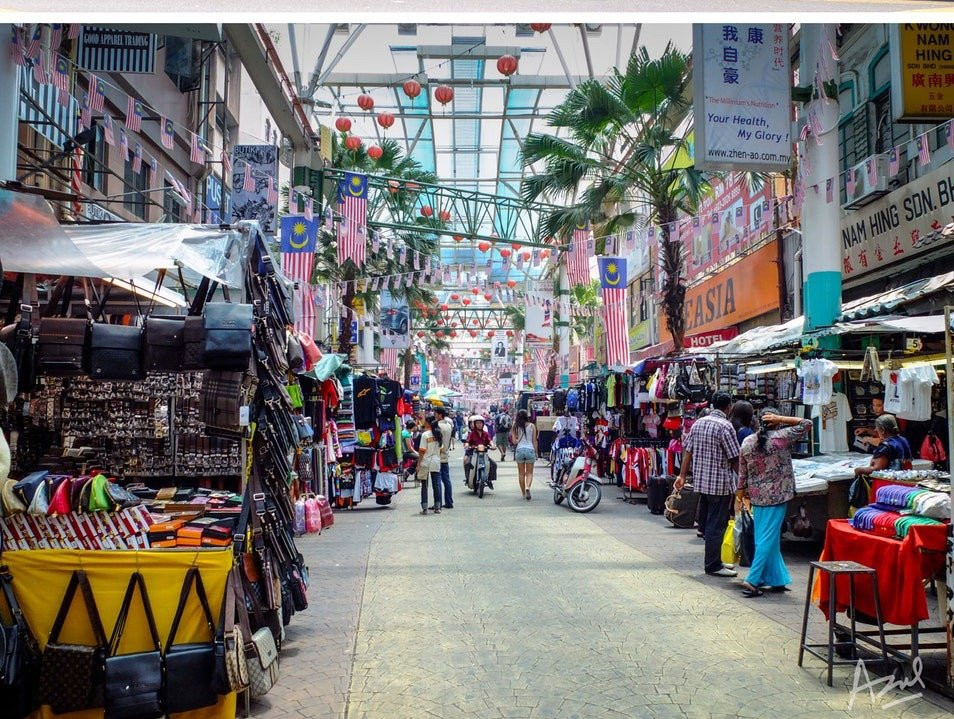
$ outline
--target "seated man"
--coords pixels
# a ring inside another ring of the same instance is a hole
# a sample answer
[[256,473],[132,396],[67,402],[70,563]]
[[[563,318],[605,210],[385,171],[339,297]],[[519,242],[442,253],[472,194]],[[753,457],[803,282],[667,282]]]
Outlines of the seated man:
[[[491,446],[491,438],[484,426],[484,418],[478,415],[474,415],[470,419],[471,430],[467,436],[464,462],[465,474],[465,483],[469,486],[470,473],[472,468],[472,456],[478,446],[483,446],[487,452]],[[489,463],[488,481],[487,486],[492,489],[493,483],[496,479],[496,464],[488,453],[486,457]]]

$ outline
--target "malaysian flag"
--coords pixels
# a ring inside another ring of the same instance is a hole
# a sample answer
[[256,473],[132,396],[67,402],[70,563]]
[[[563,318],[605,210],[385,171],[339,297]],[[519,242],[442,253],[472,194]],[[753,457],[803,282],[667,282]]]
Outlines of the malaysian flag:
[[255,179],[253,176],[253,168],[249,162],[245,162],[245,167],[243,181],[243,191],[248,192],[255,192],[257,188],[257,184]]
[[72,23],[68,25],[67,38],[71,40],[78,38],[80,31],[80,23]]
[[889,152],[889,176],[892,177],[896,176],[899,170],[899,149],[896,147]]
[[161,144],[166,148],[171,150],[174,146],[174,122],[168,118],[160,116],[160,126]]
[[846,184],[846,192],[849,199],[853,199],[855,193],[856,187],[856,183],[855,170],[856,169],[852,168],[847,171]]
[[124,128],[119,128],[120,140],[120,155],[125,163],[129,158],[129,148],[128,139]]
[[38,24],[34,31],[31,39],[25,48],[25,56],[28,58],[35,58],[39,56],[41,49],[41,28]]
[[16,25],[10,24],[12,32],[11,53],[13,61],[16,66],[23,67],[27,66],[27,62],[24,53],[24,49],[21,42],[21,31]]
[[877,182],[877,168],[874,159],[869,157],[865,162],[867,177],[869,185],[874,186]]
[[283,274],[290,279],[299,282],[307,283],[311,281],[317,235],[318,223],[296,215],[287,215],[281,218],[281,240],[280,249]]
[[89,78],[89,101],[91,109],[96,112],[102,112],[104,108],[104,104],[105,98],[101,80],[94,74],[90,73]]
[[[351,259],[359,268],[364,264],[366,251],[366,239],[359,229],[367,225],[368,178],[364,175],[346,172],[343,179],[339,184],[338,197],[342,219],[338,229],[337,248],[339,264],[343,265],[346,260]],[[405,256],[402,247],[402,265]]]
[[833,195],[834,183],[833,178],[828,178],[826,181],[826,203],[832,203],[834,198],[833,199]]
[[[267,177],[267,187],[266,202],[269,204],[276,204],[278,200],[278,193],[275,187],[275,182],[273,177]],[[307,220],[312,218],[306,217]]]
[[919,162],[922,166],[930,164],[931,160],[927,133],[917,137],[917,143]]
[[600,281],[603,304],[603,316],[607,348],[607,365],[612,367],[629,365],[629,346],[626,305],[627,267],[626,258],[620,257],[598,257]]
[[143,152],[141,144],[137,142],[136,145],[132,161],[132,169],[135,174],[140,174],[142,169],[142,164]]
[[127,97],[127,108],[125,122],[126,127],[132,132],[140,132],[142,120],[144,113],[144,108],[141,101],[131,96]]
[[35,82],[39,85],[48,84],[45,56],[41,56],[33,60],[33,75]]
[[200,137],[195,133],[191,133],[190,162],[201,165],[205,164],[205,152]]
[[304,207],[304,215],[307,220],[311,221],[314,216],[314,202],[312,198],[305,198]]
[[229,178],[232,174],[232,162],[227,150],[223,149],[221,152],[221,157],[223,178]]
[[68,91],[69,87],[69,67],[68,60],[61,55],[57,55],[54,62],[52,77],[52,84],[62,91]]
[[317,315],[315,308],[318,297],[316,290],[308,282],[300,282],[294,292],[294,298],[295,320],[294,325],[296,332],[305,334],[311,337],[315,335],[315,326]]
[[91,125],[91,109],[89,103],[89,95],[87,92],[84,97],[80,112],[80,117],[79,122],[81,128],[89,128]]
[[148,188],[155,188],[158,174],[158,163],[155,157],[150,157],[148,177]]
[[115,146],[115,138],[113,130],[113,126],[112,117],[107,114],[103,116],[102,121],[103,134],[106,142],[111,146]]
[[567,256],[567,274],[570,285],[589,284],[590,280],[589,259],[587,252],[589,232],[588,228],[584,226],[577,226],[573,233],[569,252]]
[[379,362],[383,367],[387,375],[392,379],[397,379],[398,369],[399,350],[395,348],[382,348],[380,352],[380,358]]

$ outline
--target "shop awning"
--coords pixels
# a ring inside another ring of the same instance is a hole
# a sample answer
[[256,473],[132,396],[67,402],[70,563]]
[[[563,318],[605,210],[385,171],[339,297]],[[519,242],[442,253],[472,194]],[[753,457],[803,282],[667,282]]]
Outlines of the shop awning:
[[87,277],[140,278],[160,268],[174,269],[177,264],[216,281],[235,287],[243,286],[243,259],[246,255],[248,235],[236,229],[222,229],[217,226],[177,224],[123,223],[92,225],[61,226],[46,200],[39,196],[0,189],[0,259],[6,271],[52,275],[67,275]]
[[944,290],[954,290],[954,271],[940,275],[912,282],[895,289],[842,304],[842,313],[837,320],[848,321],[883,315],[896,314],[893,310],[905,304]]

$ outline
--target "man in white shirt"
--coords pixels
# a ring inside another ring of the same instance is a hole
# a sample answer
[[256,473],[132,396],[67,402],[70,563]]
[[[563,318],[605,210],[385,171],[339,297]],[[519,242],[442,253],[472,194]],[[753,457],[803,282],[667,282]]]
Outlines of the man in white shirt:
[[445,407],[436,407],[435,412],[438,418],[438,423],[442,436],[442,442],[440,454],[440,461],[441,467],[440,472],[443,491],[443,507],[447,509],[454,508],[449,468],[449,453],[454,431],[454,424],[449,418]]

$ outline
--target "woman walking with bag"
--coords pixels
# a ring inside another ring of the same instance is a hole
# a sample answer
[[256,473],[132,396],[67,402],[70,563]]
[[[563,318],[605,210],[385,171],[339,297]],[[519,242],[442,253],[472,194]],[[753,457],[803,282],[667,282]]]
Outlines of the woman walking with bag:
[[795,417],[779,416],[774,408],[764,408],[759,415],[760,428],[757,433],[746,438],[740,449],[737,498],[751,501],[755,534],[755,555],[743,586],[743,596],[750,597],[762,596],[764,587],[775,591],[784,591],[791,580],[780,550],[781,528],[785,518],[786,504],[794,495],[795,484],[790,446],[805,436],[811,426],[811,420]]
[[522,408],[517,414],[516,421],[510,435],[511,442],[515,446],[514,455],[518,470],[518,482],[523,496],[527,501],[531,499],[530,489],[533,479],[534,463],[538,453],[538,444],[537,431],[535,425],[529,421],[529,412]]
[[440,472],[441,462],[440,457],[443,438],[437,419],[434,415],[428,415],[425,421],[428,428],[421,436],[418,464],[416,476],[421,483],[421,515],[428,515],[428,506],[427,499],[429,478],[433,489],[434,497],[433,514],[441,513],[441,479]]

